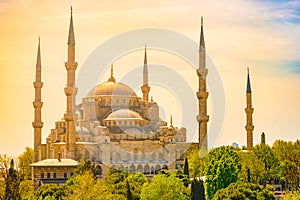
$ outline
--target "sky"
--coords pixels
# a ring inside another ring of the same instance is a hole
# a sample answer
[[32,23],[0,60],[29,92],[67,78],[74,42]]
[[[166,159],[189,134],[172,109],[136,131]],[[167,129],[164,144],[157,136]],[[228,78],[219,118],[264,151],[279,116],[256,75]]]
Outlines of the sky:
[[[24,151],[26,146],[33,146],[33,107],[34,91],[33,86],[38,39],[41,36],[42,72],[42,79],[44,83],[42,94],[44,104],[42,118],[44,122],[43,139],[47,136],[57,120],[61,119],[65,110],[65,97],[63,89],[66,83],[66,71],[64,65],[67,58],[67,38],[70,16],[70,4],[73,8],[73,12],[76,44],[76,59],[78,63],[77,75],[92,52],[105,41],[125,32],[146,28],[166,29],[179,33],[198,44],[200,28],[200,17],[204,16],[204,28],[207,53],[220,76],[226,97],[218,100],[225,102],[225,119],[221,121],[222,129],[220,133],[208,133],[217,135],[217,139],[209,140],[210,147],[229,145],[235,142],[241,146],[246,144],[245,118],[246,84],[247,67],[250,68],[254,113],[254,144],[259,143],[261,133],[265,131],[267,143],[271,145],[277,139],[296,141],[300,134],[300,45],[300,1],[242,0],[223,1],[211,0],[188,0],[158,1],[136,0],[128,1],[116,0],[99,2],[95,0],[73,1],[0,0],[0,112],[0,154],[18,155]],[[197,75],[189,63],[173,53],[151,49],[151,44],[148,51],[148,64],[166,66],[182,76],[188,83],[194,93],[197,89]],[[162,119],[168,121],[171,114],[175,125],[184,126],[181,113],[185,106],[175,92],[169,90],[173,83],[168,86],[152,85],[151,94],[161,106]],[[141,48],[122,56],[114,61],[114,76],[118,81],[129,71],[142,68],[143,60],[143,44]],[[195,140],[196,118],[191,112],[190,120],[193,127],[187,127],[189,140]],[[210,95],[208,100],[209,106],[210,124],[213,119],[214,113],[218,113]],[[101,71],[100,81],[106,80],[109,75],[108,66],[100,66],[107,71]],[[149,74],[150,85],[155,74]],[[208,79],[213,79],[209,70]],[[139,87],[134,90],[140,95]],[[196,103],[196,97],[190,101]],[[209,94],[212,86],[208,85]]]

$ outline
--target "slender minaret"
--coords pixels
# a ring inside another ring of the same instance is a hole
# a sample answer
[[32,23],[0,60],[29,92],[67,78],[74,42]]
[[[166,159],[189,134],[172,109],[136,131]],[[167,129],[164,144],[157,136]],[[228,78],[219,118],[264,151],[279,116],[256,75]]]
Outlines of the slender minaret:
[[252,96],[250,80],[249,71],[249,67],[247,70],[247,81],[246,98],[246,105],[247,105],[245,109],[246,115],[246,124],[245,128],[247,132],[247,150],[251,150],[253,147],[253,129],[254,129],[252,117],[254,109],[252,107]]
[[201,16],[201,32],[200,36],[199,57],[199,66],[197,70],[197,73],[199,82],[199,86],[197,94],[198,101],[199,111],[197,118],[198,124],[199,144],[199,148],[206,150],[208,149],[207,143],[207,122],[209,121],[209,117],[207,114],[207,103],[208,93],[206,89],[206,77],[208,73],[208,69],[206,67],[206,52],[204,38],[203,22],[203,18]]
[[145,48],[144,52],[145,50],[144,59],[143,75],[143,86],[141,88],[143,95],[143,100],[147,102],[148,102],[148,100],[150,88],[148,84],[148,72],[147,57],[146,50],[146,46],[145,44]]
[[34,111],[34,122],[32,123],[34,130],[34,162],[36,162],[40,161],[39,150],[41,143],[42,128],[43,126],[41,108],[42,110],[43,103],[41,99],[41,90],[43,86],[43,82],[41,80],[41,61],[40,42],[40,37],[38,43],[38,48],[36,66],[36,73],[35,82],[33,83],[35,90],[35,98],[33,103]]
[[261,137],[261,144],[266,144],[266,141],[265,134],[266,133],[262,132]]
[[67,144],[67,154],[66,156],[71,159],[75,159],[76,147],[75,148],[76,138],[76,131],[74,119],[75,99],[75,97],[77,93],[77,89],[75,86],[75,72],[77,68],[78,63],[76,62],[75,61],[75,41],[73,23],[72,10],[72,6],[71,9],[71,13],[69,30],[68,41],[68,58],[66,63],[65,61],[65,67],[67,71],[67,84],[65,88],[64,89],[66,97],[66,112],[64,116],[64,118],[66,122]]

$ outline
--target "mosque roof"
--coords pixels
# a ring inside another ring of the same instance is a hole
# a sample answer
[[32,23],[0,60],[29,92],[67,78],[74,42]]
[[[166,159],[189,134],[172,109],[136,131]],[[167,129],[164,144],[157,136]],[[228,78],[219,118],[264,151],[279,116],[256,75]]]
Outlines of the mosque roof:
[[105,120],[126,120],[130,119],[135,120],[142,120],[143,118],[136,112],[132,110],[126,109],[119,109],[121,110],[117,110],[113,112],[109,115],[108,116]]
[[72,159],[47,159],[31,164],[31,166],[77,166],[78,164],[78,162]]
[[99,84],[91,90],[90,91],[87,96],[87,97],[102,96],[114,96],[112,95],[118,96],[137,97],[136,93],[128,86],[126,84],[119,82],[107,81]]

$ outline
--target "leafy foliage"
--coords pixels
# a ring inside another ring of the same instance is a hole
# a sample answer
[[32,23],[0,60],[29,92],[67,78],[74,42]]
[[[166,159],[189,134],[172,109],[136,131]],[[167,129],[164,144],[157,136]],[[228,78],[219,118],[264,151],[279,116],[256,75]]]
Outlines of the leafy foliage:
[[17,200],[21,199],[19,189],[20,181],[20,177],[17,171],[14,167],[14,161],[15,160],[11,159],[10,166],[8,173],[5,179],[5,186],[6,184],[5,191],[5,199],[8,200]]
[[268,180],[269,180],[272,178],[277,178],[279,177],[279,173],[278,168],[279,164],[278,160],[276,156],[272,150],[268,145],[264,144],[258,144],[260,145],[256,145],[253,150],[255,157],[261,162],[264,167],[263,173],[261,175],[261,180],[262,180],[264,185],[266,185]]
[[28,147],[26,147],[24,152],[18,157],[19,163],[18,162],[18,167],[20,171],[20,172],[24,179],[32,180],[31,179],[32,171],[30,165],[31,164],[33,163],[34,152],[32,148]]
[[185,187],[183,182],[173,174],[163,174],[161,173],[160,175],[154,176],[152,182],[148,183],[145,184],[142,191],[141,195],[141,199],[144,200],[155,200],[159,199],[164,200],[174,199],[178,200],[189,199],[189,189]]
[[272,192],[262,188],[262,187],[257,184],[248,183],[236,182],[238,183],[233,183],[228,186],[227,188],[221,189],[216,193],[213,199],[214,200],[235,200],[242,199],[261,200],[275,200],[275,196]]
[[50,199],[52,199],[49,197],[53,197],[53,198],[58,200],[62,199],[62,198],[64,194],[64,188],[62,186],[58,186],[53,184],[45,184],[47,185],[43,185],[37,189],[39,190],[36,191],[36,195],[39,200]]
[[194,149],[190,151],[187,156],[189,164],[189,174],[192,178],[204,176],[205,168],[206,164],[206,160],[205,160],[202,155],[201,157],[201,153],[198,149]]
[[273,145],[272,149],[279,160],[280,169],[280,175],[281,179],[287,183],[290,187],[289,189],[298,190],[300,189],[300,139],[295,142],[286,142],[281,140],[277,140]]
[[228,146],[222,146],[217,148],[210,151],[207,157],[207,165],[205,171],[206,179],[205,184],[206,182],[207,195],[208,199],[212,199],[217,191],[220,189],[225,188],[231,184],[237,182],[241,167],[241,165],[239,161],[239,157],[232,147]]

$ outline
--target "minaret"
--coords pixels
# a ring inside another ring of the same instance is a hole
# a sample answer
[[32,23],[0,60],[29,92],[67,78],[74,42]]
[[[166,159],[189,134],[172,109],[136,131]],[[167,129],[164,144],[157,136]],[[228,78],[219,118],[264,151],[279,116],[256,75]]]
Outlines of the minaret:
[[145,48],[144,52],[145,50],[144,59],[143,75],[143,86],[141,88],[143,95],[143,100],[147,102],[148,102],[148,100],[150,88],[148,84],[148,72],[147,57],[146,50],[146,46],[145,44]]
[[254,110],[252,107],[252,96],[250,80],[249,71],[249,67],[247,70],[247,81],[246,98],[246,103],[247,105],[245,109],[246,115],[246,124],[245,128],[247,132],[247,150],[251,150],[253,147],[253,131],[254,127],[253,124],[252,115]]
[[36,162],[40,161],[39,148],[41,144],[42,126],[43,128],[42,115],[41,111],[43,104],[43,103],[41,99],[41,88],[43,87],[43,83],[41,80],[41,60],[40,43],[40,39],[39,37],[38,48],[36,66],[36,73],[35,82],[33,83],[35,90],[35,98],[33,103],[34,111],[34,122],[32,123],[34,130],[34,162]]
[[265,134],[266,133],[262,132],[261,137],[261,144],[266,144]]
[[65,67],[67,71],[67,84],[65,88],[64,89],[66,97],[66,112],[64,116],[64,118],[66,122],[67,144],[67,157],[71,159],[75,159],[76,147],[75,148],[76,138],[76,131],[74,119],[75,99],[75,97],[77,93],[77,89],[75,86],[75,72],[77,68],[78,63],[76,62],[75,61],[75,41],[73,23],[72,10],[72,6],[71,8],[71,13],[69,30],[68,41],[67,46],[68,44],[68,58],[66,63],[65,61]]
[[209,121],[209,117],[207,114],[207,103],[208,93],[206,87],[206,78],[208,73],[208,69],[206,67],[206,52],[204,38],[203,23],[203,19],[201,16],[201,32],[200,36],[199,57],[199,66],[197,70],[197,73],[199,82],[199,86],[197,94],[198,101],[199,111],[197,118],[198,124],[199,144],[199,148],[206,150],[208,149],[207,128],[207,122]]

